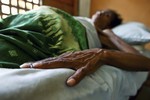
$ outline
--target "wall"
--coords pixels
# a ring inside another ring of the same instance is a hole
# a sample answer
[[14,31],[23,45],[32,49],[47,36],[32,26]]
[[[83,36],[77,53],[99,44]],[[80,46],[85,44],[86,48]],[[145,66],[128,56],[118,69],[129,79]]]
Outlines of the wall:
[[113,9],[120,13],[120,14],[124,20],[124,22],[129,21],[137,21],[142,22],[148,26],[150,27],[150,19],[149,21],[150,13],[150,0],[91,0],[91,10],[90,15],[92,15],[96,10],[108,8]]
[[90,8],[91,0],[79,0],[79,16],[89,17],[90,13]]
[[78,11],[79,5],[79,0],[43,0],[43,5],[46,5],[55,7],[63,10],[71,14],[72,15],[78,15],[79,13],[79,9]]

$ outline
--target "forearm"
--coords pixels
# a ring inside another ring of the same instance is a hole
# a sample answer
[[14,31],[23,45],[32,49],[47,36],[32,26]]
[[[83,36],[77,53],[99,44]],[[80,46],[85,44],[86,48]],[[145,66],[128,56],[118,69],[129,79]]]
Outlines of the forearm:
[[119,68],[126,70],[135,71],[150,71],[150,59],[146,57],[141,55],[122,52],[118,51],[110,50],[104,50],[103,55],[104,60],[103,58],[102,61],[105,64],[113,66]]
[[120,38],[118,36],[114,35],[113,37],[109,37],[110,40],[115,47],[119,50],[124,52],[136,54],[140,54],[139,51],[138,51],[134,48],[125,42]]
[[101,40],[102,44],[103,44],[109,47],[109,49],[114,49],[119,50],[125,52],[137,54],[139,54],[139,52],[134,48],[128,44],[119,37],[113,33],[110,29],[108,29],[103,31],[99,30],[98,29],[99,36]]

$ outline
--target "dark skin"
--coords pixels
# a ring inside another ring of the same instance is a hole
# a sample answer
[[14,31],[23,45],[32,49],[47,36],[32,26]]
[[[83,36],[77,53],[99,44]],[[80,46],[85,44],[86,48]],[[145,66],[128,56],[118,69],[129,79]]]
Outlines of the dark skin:
[[[142,55],[135,49],[126,43],[112,32],[110,29],[106,29],[109,28],[115,27],[114,26],[110,25],[111,21],[115,18],[111,10],[106,10],[101,13],[101,11],[97,12],[92,18],[92,20],[94,24],[102,44],[103,48],[104,49],[97,48],[80,51],[65,53],[57,57],[49,58],[44,59],[39,61],[26,63],[20,66],[22,68],[31,68],[31,67],[40,69],[44,69],[63,68],[69,68],[75,70],[75,73],[67,79],[67,82],[66,82],[68,86],[74,86],[80,82],[85,76],[90,74],[94,72],[104,64],[109,65],[126,70],[133,71],[150,71],[150,59]],[[135,62],[136,60],[136,64]]]

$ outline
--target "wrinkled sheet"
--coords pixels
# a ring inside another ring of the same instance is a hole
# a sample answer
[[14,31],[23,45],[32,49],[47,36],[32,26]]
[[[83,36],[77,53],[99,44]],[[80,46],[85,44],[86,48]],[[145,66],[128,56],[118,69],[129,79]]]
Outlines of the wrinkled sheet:
[[77,86],[73,87],[69,87],[65,84],[66,80],[74,71],[70,69],[50,69],[46,70],[36,69],[0,69],[0,100],[128,100],[129,96],[134,95],[136,94],[137,90],[141,85],[146,78],[147,74],[146,72],[131,72],[123,71],[119,69],[105,65],[104,65],[95,72],[95,73],[88,76],[80,82]]
[[[106,65],[105,65],[100,68],[94,73],[84,78],[77,86],[73,87],[68,87],[65,83],[67,79],[70,75],[74,73],[74,71],[70,69],[50,69],[46,70],[40,69],[0,69],[0,100],[128,100],[129,97],[136,94],[138,89],[139,89],[142,84],[146,79],[148,73],[146,72],[133,72],[125,71]],[[145,51],[141,46],[142,45],[139,45],[134,48],[136,48],[147,56],[150,57],[150,55],[149,51]]]

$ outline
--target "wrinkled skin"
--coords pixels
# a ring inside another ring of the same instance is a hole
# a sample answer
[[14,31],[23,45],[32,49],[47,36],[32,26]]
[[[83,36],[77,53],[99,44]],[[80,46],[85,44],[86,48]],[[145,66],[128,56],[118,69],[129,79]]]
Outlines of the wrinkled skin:
[[90,74],[94,72],[103,64],[102,62],[103,54],[103,50],[101,49],[90,49],[92,50],[88,50],[73,52],[65,53],[57,57],[51,58],[49,58],[35,62],[35,63],[33,62],[25,63],[19,67],[25,68],[29,68],[33,67],[34,68],[49,69],[56,68],[67,68],[74,69],[76,71],[67,81],[67,85],[69,86],[73,86],[80,82],[85,76]]

